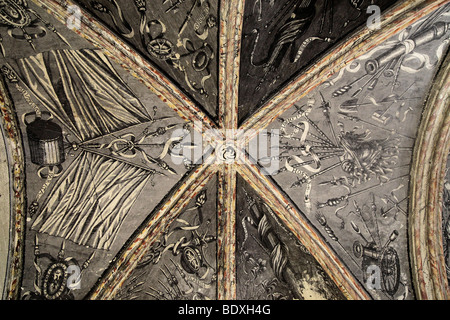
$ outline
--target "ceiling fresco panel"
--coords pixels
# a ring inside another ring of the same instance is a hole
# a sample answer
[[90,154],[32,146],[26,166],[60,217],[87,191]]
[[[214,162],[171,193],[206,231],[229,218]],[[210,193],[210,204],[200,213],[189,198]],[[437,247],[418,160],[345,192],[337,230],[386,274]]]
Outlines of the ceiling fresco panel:
[[115,296],[115,300],[215,300],[217,289],[217,264],[216,260],[217,252],[217,229],[216,208],[217,188],[216,179],[212,178],[210,182],[204,187],[170,225],[166,228],[145,254]]
[[218,0],[202,0],[184,1],[178,0],[154,1],[138,0],[134,1],[124,0],[76,0],[77,3],[104,24],[117,35],[131,46],[134,51],[138,52],[160,69],[191,97],[193,101],[201,106],[212,118],[216,118],[217,106],[217,84],[218,12]]
[[[246,1],[244,16],[241,61],[239,95],[239,122],[243,121],[266,102],[285,84],[302,70],[306,70],[322,54],[359,27],[365,27],[368,21],[376,23],[374,14],[383,12],[397,1],[382,0],[368,1],[301,0],[286,0],[280,1],[264,0]],[[368,6],[377,6],[372,8],[368,10]]]
[[[321,233],[359,279],[366,286],[374,299],[414,299],[408,253],[408,199],[409,179],[415,142],[425,101],[433,79],[447,51],[450,36],[448,8],[442,8],[393,37],[344,67],[341,72],[300,100],[288,111],[280,116],[270,127],[272,138],[279,139],[280,165],[273,178]],[[381,277],[375,282],[377,271]]]
[[[449,170],[444,168],[448,150],[450,114],[448,110],[450,21],[450,0],[369,1],[289,0],[0,0],[0,292],[1,299],[44,300],[339,300],[351,299],[406,300],[449,296]],[[382,13],[382,23],[377,30],[377,16]]]

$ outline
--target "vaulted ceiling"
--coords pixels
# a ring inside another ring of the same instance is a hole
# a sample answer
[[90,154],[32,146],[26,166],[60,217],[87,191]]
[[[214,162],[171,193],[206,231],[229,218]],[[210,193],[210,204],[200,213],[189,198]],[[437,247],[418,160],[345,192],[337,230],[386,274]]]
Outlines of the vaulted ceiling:
[[1,215],[0,270],[3,299],[143,299],[160,300],[237,299],[241,300],[344,299],[400,300],[448,298],[448,179],[447,156],[450,148],[448,94],[449,79],[447,50],[450,37],[450,9],[448,0],[431,1],[235,0],[126,0],[8,0],[0,1],[1,96],[2,132],[0,175],[5,182],[0,188]]

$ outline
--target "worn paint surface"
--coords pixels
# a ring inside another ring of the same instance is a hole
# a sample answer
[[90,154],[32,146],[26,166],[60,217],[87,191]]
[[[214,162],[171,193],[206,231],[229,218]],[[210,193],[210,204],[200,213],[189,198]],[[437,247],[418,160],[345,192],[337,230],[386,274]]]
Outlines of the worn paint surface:
[[[450,19],[444,1],[406,1],[389,10],[386,1],[378,1],[384,13],[383,30],[371,32],[364,28],[366,3],[323,1],[166,1],[161,4],[144,1],[32,1],[6,1],[17,8],[22,21],[3,22],[0,28],[2,52],[2,128],[8,157],[0,160],[5,167],[0,201],[6,201],[1,214],[2,237],[0,275],[4,288],[4,298],[15,299],[327,299],[415,299],[408,247],[408,176],[423,106],[434,78],[447,51]],[[265,176],[264,161],[242,156],[240,148],[261,129],[278,130],[270,139],[280,139],[282,153],[274,156],[280,171]],[[172,157],[182,141],[188,149],[210,147],[202,162],[196,164],[184,156]],[[71,266],[82,272],[81,282],[75,290],[64,271]],[[79,28],[67,28],[76,8],[81,12]],[[296,63],[290,63],[285,48],[291,44],[299,55]],[[284,29],[300,18],[306,18],[305,30]],[[181,139],[196,132],[203,136],[203,141],[186,141]],[[285,13],[273,19],[268,13],[281,11]],[[268,57],[261,67],[253,62]],[[340,29],[339,23],[354,19]],[[273,31],[261,32],[265,24]],[[331,37],[324,41],[311,36]],[[255,46],[264,42],[273,46]],[[9,220],[13,226],[9,235]]]

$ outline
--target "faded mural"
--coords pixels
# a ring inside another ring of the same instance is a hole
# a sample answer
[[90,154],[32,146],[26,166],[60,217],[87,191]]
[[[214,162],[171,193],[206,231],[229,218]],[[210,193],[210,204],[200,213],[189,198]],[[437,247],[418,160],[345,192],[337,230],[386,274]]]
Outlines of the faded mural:
[[[58,299],[83,298],[133,232],[192,166],[190,162],[172,163],[170,155],[183,137],[173,137],[172,132],[176,129],[184,129],[189,134],[190,127],[160,100],[120,67],[111,62],[103,52],[93,47],[31,3],[7,1],[2,8],[11,10],[11,21],[3,21],[10,36],[3,43],[2,73],[20,123],[23,139],[26,163],[27,225],[22,299]],[[11,50],[13,44],[22,50]],[[78,287],[81,275],[83,285]],[[72,290],[65,283],[73,285]]]
[[370,292],[375,299],[413,299],[407,246],[408,198],[409,175],[414,144],[429,86],[447,48],[450,34],[448,8],[442,8],[428,18],[413,25],[348,65],[336,76],[322,85],[307,97],[298,101],[293,108],[278,118],[271,128],[279,130],[281,167],[273,178],[322,233],[364,284],[370,280]]
[[340,300],[345,299],[341,292],[308,251],[279,220],[271,208],[264,203],[254,192],[239,176],[238,181],[238,200],[237,207],[241,208],[237,213],[237,246],[236,250],[237,260],[237,300],[290,300],[295,299],[302,300],[306,299],[317,300]]
[[[160,232],[134,265],[120,258],[171,199],[178,197],[186,182],[201,185],[202,181],[189,181],[202,166],[180,151],[205,147],[186,140],[194,131],[191,119],[186,119],[102,49],[66,25],[38,1],[0,0],[0,55],[2,119],[1,169],[0,278],[3,299],[9,295],[6,280],[12,277],[7,268],[17,267],[18,300],[81,300],[92,294],[115,267],[129,266],[131,271],[113,292],[116,300],[216,300],[220,294],[219,271],[223,257],[219,256],[221,200],[218,185],[220,166],[212,162],[211,177],[200,191],[187,195],[189,201],[173,219],[165,220]],[[280,143],[280,154],[270,159],[279,161],[280,169],[268,178],[288,197],[373,300],[415,300],[408,249],[408,186],[414,145],[427,93],[448,49],[450,34],[450,8],[447,4],[343,67],[338,73],[298,101],[267,128]],[[214,120],[218,120],[220,5],[218,0],[165,0],[161,1],[77,0],[72,4],[127,44],[136,60],[143,58],[162,72],[162,77],[185,93],[196,111],[198,107]],[[312,67],[315,60],[351,33],[366,26],[368,5],[377,5],[381,12],[387,12],[394,1],[258,0],[245,2],[242,28],[239,93],[239,122],[247,118],[305,69]],[[282,223],[275,208],[238,174],[231,211],[236,222],[233,232],[235,247],[229,247],[235,260],[236,300],[345,300],[346,294],[289,228]],[[449,264],[449,173],[447,169],[443,208],[444,255]],[[14,133],[23,168],[17,167],[7,140]],[[14,196],[23,199],[23,225],[15,224]],[[3,239],[13,238],[12,229],[23,235],[15,245]],[[4,260],[21,255],[23,266]],[[179,210],[176,203],[168,212]],[[260,169],[266,159],[260,158]]]
[[216,214],[216,200],[217,192],[215,178],[194,198],[192,202],[163,233],[137,265],[132,274],[120,291],[115,299],[124,300],[216,300],[216,281],[217,277],[216,246],[217,237],[216,230],[217,223]]
[[368,23],[376,23],[367,12],[373,12],[367,7],[377,5],[376,10],[382,12],[397,2],[384,0],[364,1],[305,0],[301,1],[291,0],[273,1],[246,1],[243,30],[241,67],[240,74],[241,78],[239,92],[239,113],[241,121],[248,117],[259,107],[266,102],[294,76],[312,64],[324,52],[355,29]]
[[111,0],[92,1],[88,0],[78,0],[77,2],[131,44],[133,48],[150,60],[172,78],[197,102],[214,118],[216,115],[217,108],[218,28],[218,0],[175,1]]

